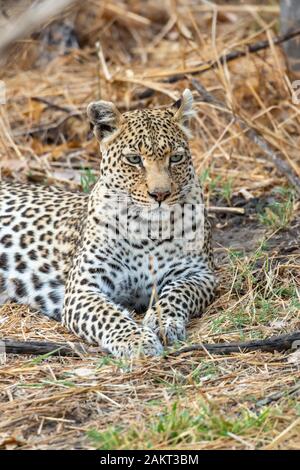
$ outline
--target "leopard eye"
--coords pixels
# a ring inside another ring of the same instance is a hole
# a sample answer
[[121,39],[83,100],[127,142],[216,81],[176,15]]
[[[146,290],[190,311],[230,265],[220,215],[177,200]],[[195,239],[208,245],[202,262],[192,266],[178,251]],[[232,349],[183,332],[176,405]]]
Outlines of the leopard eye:
[[142,160],[140,156],[138,155],[129,155],[125,156],[125,158],[129,164],[134,165],[140,165],[142,162]]
[[170,163],[180,163],[184,158],[184,154],[175,154],[170,157]]

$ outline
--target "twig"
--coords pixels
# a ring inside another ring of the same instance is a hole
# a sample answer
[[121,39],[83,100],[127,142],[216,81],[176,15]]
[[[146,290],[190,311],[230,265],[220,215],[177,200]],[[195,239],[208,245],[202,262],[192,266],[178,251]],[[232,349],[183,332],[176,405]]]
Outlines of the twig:
[[[222,54],[219,58],[215,60],[211,60],[204,62],[200,63],[194,67],[192,71],[188,72],[190,76],[191,75],[198,75],[206,72],[213,69],[217,68],[220,64],[223,65],[227,63],[240,58],[246,56],[250,53],[256,53],[262,50],[269,48],[270,44],[269,40],[263,40],[245,46],[244,50],[235,50],[225,54]],[[278,45],[300,35],[300,29],[295,29],[297,30],[289,31],[283,35],[277,36],[273,38],[273,44]],[[172,84],[184,79],[186,77],[186,73],[179,72],[174,74],[161,82],[165,83]],[[147,89],[142,92],[136,95],[139,99],[143,99],[148,98],[154,95],[155,90],[151,89]]]
[[17,130],[13,131],[13,136],[16,137],[31,135],[39,134],[39,133],[52,131],[57,130],[71,118],[82,119],[85,112],[75,111],[74,111],[60,119],[58,122],[44,125],[41,125],[34,128],[23,130]]
[[73,111],[72,108],[65,106],[58,105],[45,98],[36,96],[32,96],[31,99],[31,100],[45,104],[50,108],[67,113],[69,113]]
[[134,26],[132,25],[144,27],[151,25],[151,21],[147,18],[141,15],[128,10],[128,6],[124,7],[120,5],[116,4],[118,2],[107,3],[109,2],[103,2],[103,7],[108,11],[115,15],[123,21],[129,25]]
[[209,206],[208,208],[208,212],[217,213],[226,213],[241,214],[245,214],[245,209],[243,208],[231,207],[213,206]]
[[29,35],[35,31],[46,22],[47,22],[64,10],[77,2],[79,0],[60,0],[59,2],[55,2],[52,0],[44,0],[43,2],[38,4],[34,7],[28,9],[5,28],[0,37],[0,56],[5,54],[11,44]]
[[98,59],[102,69],[104,77],[107,82],[111,81],[112,76],[108,68],[103,51],[102,46],[100,41],[97,41],[95,45],[96,45],[96,47]]
[[298,382],[297,384],[293,386],[288,389],[283,390],[273,394],[260,400],[256,403],[255,407],[261,407],[266,406],[273,402],[278,401],[282,398],[297,395],[300,393],[300,383]]
[[26,341],[18,341],[6,339],[0,340],[1,351],[2,351],[8,354],[15,354],[38,355],[42,355],[52,353],[53,356],[79,356],[86,351],[80,343],[62,343],[48,342]]
[[[16,129],[12,132],[14,137],[18,137],[31,135],[31,136],[42,133],[57,130],[71,118],[83,120],[86,114],[86,110],[73,110],[70,107],[57,105],[46,99],[39,97],[31,97],[32,100],[46,104],[50,108],[58,110],[69,114],[63,117],[57,122],[52,122],[48,124],[42,124],[36,127],[31,128],[27,129]],[[122,102],[118,102],[118,109],[126,111],[140,107],[140,101],[133,101],[129,104]]]
[[260,133],[248,125],[248,124],[244,119],[237,115],[222,102],[217,99],[210,93],[206,90],[204,86],[200,84],[198,80],[192,78],[191,81],[194,87],[197,91],[200,97],[200,101],[213,105],[221,111],[223,111],[227,120],[232,120],[232,117],[238,123],[241,129],[245,131],[245,135],[263,151],[269,161],[275,166],[279,173],[283,174],[290,182],[294,187],[300,196],[300,178],[295,174],[293,169],[285,160],[284,155],[278,152],[275,152],[269,144]]
[[[175,357],[187,352],[200,351],[216,354],[228,354],[238,352],[247,352],[257,350],[268,352],[283,351],[299,347],[300,341],[300,330],[290,334],[276,336],[263,340],[257,340],[246,342],[221,343],[215,344],[206,343],[194,344],[190,346],[182,348],[169,354],[165,357]],[[52,342],[18,341],[6,339],[0,341],[1,350],[9,354],[20,354],[41,355],[50,353],[61,356],[79,356],[81,353],[86,352],[80,343],[56,343]]]
[[245,342],[237,342],[227,343],[209,344],[205,343],[195,344],[180,349],[167,355],[167,357],[175,357],[188,352],[199,351],[208,352],[214,354],[225,354],[247,352],[258,350],[269,352],[280,351],[278,352],[286,351],[290,349],[295,349],[300,346],[300,331],[293,332],[295,333],[276,336],[263,340],[256,340]]

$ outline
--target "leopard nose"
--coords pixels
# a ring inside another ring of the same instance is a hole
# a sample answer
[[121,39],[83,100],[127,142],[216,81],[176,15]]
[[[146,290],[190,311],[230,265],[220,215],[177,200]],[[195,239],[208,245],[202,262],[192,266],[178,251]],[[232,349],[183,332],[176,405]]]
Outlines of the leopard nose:
[[164,191],[162,190],[158,190],[156,191],[148,192],[149,196],[156,200],[157,202],[161,202],[165,200],[171,193],[169,190]]

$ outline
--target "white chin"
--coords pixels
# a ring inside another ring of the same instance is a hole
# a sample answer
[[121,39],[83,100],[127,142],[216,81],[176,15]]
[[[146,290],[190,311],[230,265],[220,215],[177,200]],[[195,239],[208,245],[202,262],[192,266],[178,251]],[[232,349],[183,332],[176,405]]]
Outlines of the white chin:
[[158,221],[169,220],[170,216],[170,210],[167,204],[163,203],[164,204],[159,205],[159,203],[155,203],[148,207],[145,207],[141,210],[140,215],[141,219],[149,221],[150,219],[154,222]]

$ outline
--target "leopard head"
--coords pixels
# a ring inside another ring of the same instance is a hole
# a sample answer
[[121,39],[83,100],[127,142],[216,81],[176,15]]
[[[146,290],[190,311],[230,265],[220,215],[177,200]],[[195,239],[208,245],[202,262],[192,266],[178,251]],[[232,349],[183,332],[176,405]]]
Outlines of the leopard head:
[[170,205],[182,202],[189,191],[196,183],[195,174],[188,142],[189,136],[188,124],[190,118],[193,114],[193,98],[190,90],[186,89],[180,99],[170,107],[155,109],[145,109],[132,111],[121,114],[113,103],[104,101],[92,102],[87,109],[87,114],[93,126],[95,135],[99,142],[102,155],[101,170],[99,184],[109,192],[129,197],[133,203],[143,206],[159,206],[163,203]]

